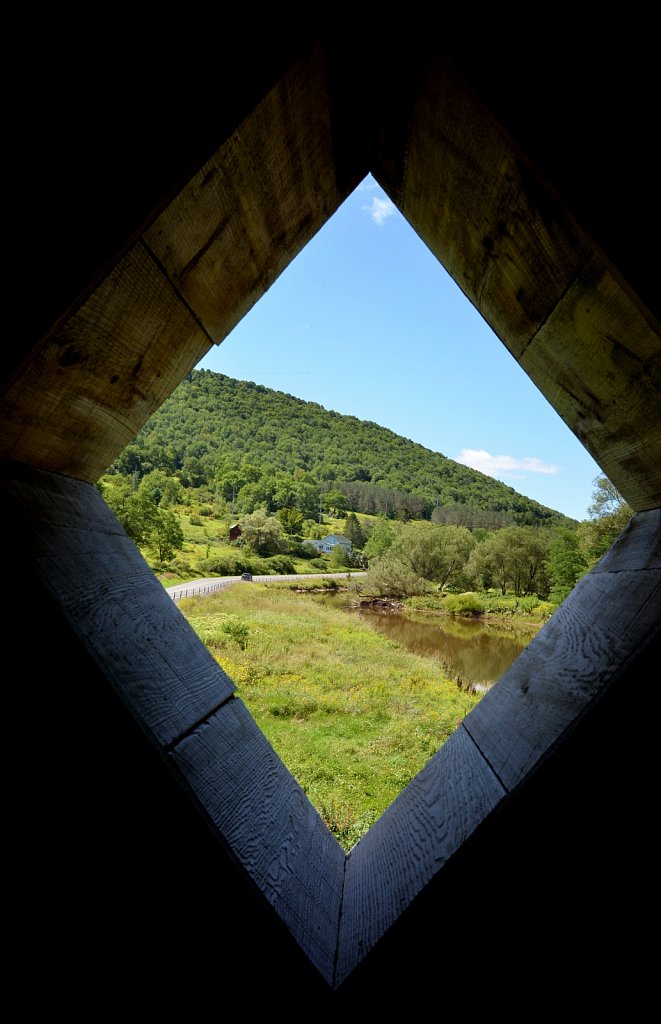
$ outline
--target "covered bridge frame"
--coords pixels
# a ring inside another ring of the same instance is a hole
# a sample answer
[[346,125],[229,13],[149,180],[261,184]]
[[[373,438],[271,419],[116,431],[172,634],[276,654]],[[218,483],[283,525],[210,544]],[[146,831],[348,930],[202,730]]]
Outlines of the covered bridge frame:
[[[646,940],[640,913],[658,871],[649,856],[656,767],[649,763],[644,708],[659,665],[661,476],[661,354],[656,253],[658,194],[652,151],[657,98],[639,24],[631,38],[637,56],[625,78],[612,58],[627,48],[627,28],[619,25],[598,46],[548,36],[506,60],[495,41],[432,45],[427,29],[398,31],[366,45],[338,32],[287,28],[281,44],[251,30],[247,46],[234,29],[221,55],[195,35],[195,67],[184,66],[185,31],[167,41],[117,39],[110,49],[52,38],[38,62],[39,88],[17,108],[12,146],[16,286],[6,298],[14,316],[3,354],[2,498],[9,546],[6,678],[19,699],[10,716],[17,815],[11,831],[20,899],[11,935],[27,997],[82,1013],[90,1003],[185,1009],[189,1021],[236,993],[245,1007],[291,1008],[423,1008],[453,1001],[491,1012],[523,1009],[522,977],[546,1006],[607,1007],[616,996],[645,1007]],[[220,343],[369,171],[637,514],[626,530],[499,682],[349,855],[344,855],[233,689],[99,497],[95,481],[212,345]]]

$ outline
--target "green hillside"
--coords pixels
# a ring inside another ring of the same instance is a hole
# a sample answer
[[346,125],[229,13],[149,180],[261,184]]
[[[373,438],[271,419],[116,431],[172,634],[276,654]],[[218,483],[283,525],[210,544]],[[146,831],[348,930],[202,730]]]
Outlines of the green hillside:
[[373,423],[338,413],[254,383],[240,381],[206,370],[194,370],[150,419],[108,471],[139,479],[157,470],[214,501],[225,501],[231,511],[242,515],[263,507],[271,512],[292,507],[314,520],[323,506],[325,512],[351,511],[400,519],[426,519],[436,522],[492,529],[508,525],[574,525],[574,521],[516,492],[513,488]]

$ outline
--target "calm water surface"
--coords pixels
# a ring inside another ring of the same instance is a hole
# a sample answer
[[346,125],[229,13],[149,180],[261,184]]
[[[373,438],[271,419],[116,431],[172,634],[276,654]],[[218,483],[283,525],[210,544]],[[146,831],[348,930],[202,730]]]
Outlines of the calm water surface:
[[[478,620],[458,619],[442,616],[431,619],[411,619],[399,613],[361,608],[351,610],[373,628],[416,654],[431,658],[441,663],[450,678],[458,678],[465,687],[473,686],[477,689],[489,689],[511,665],[523,650],[534,634],[504,631]],[[329,598],[332,603],[342,603],[342,599]]]
[[414,621],[395,613],[383,613],[361,610],[358,614],[374,628],[417,654],[434,658],[442,663],[452,677],[459,676],[464,685],[474,685],[478,688],[490,687],[513,663],[526,645],[528,639],[515,634],[507,635],[497,632],[494,628],[473,620],[449,620],[444,617],[431,623]]

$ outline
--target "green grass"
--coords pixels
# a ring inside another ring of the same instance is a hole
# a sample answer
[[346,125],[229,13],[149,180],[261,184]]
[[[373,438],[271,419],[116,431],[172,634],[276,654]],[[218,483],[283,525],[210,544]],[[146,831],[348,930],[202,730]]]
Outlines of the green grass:
[[[141,549],[143,556],[165,586],[182,584],[198,578],[219,575],[239,575],[243,571],[251,571],[256,575],[269,575],[275,570],[268,564],[268,559],[249,554],[240,546],[229,543],[227,539],[229,527],[238,518],[209,514],[202,514],[199,506],[178,505],[172,508],[182,529],[184,537],[184,545],[181,551],[176,552],[166,567],[159,564],[153,551]],[[293,572],[301,574],[320,571],[318,567],[311,567],[309,560],[292,556]],[[218,573],[210,566],[221,561],[242,563],[237,570]],[[326,533],[341,532],[341,520],[326,520],[322,526]],[[331,571],[329,558],[322,556],[327,571]],[[208,505],[207,513],[212,511]]]
[[550,601],[540,599],[537,595],[519,596],[509,593],[504,595],[494,590],[458,594],[444,593],[437,593],[407,599],[404,604],[406,610],[417,610],[442,613],[457,616],[476,614],[486,617],[496,617],[505,623],[509,619],[515,619],[521,627],[526,623],[537,628],[551,617],[558,606]]
[[406,651],[343,610],[324,606],[309,596],[269,584],[235,585],[209,597],[186,599],[178,607],[236,685],[237,692],[282,760],[293,774],[345,850],[352,847],[452,733],[480,698],[451,683],[431,661]]

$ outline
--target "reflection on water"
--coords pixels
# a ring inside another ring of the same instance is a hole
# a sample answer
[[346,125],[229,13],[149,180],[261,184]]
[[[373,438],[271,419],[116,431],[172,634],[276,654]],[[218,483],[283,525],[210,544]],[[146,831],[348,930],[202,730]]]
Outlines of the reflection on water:
[[397,613],[382,613],[362,609],[358,612],[362,618],[389,638],[417,654],[434,658],[442,663],[453,678],[458,676],[464,686],[472,684],[477,689],[488,688],[510,667],[526,645],[526,638],[500,634],[492,628],[474,620],[453,620],[443,618],[429,622],[413,621]]
[[[382,611],[366,608],[354,609],[353,612],[390,639],[419,655],[432,658],[441,663],[446,674],[457,681],[464,687],[479,690],[489,689],[511,665],[523,650],[531,638],[530,634],[511,632],[505,633],[479,620],[439,616],[429,620],[411,619],[392,611]],[[346,607],[348,598],[340,594],[322,596],[322,602]]]

